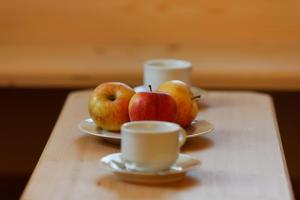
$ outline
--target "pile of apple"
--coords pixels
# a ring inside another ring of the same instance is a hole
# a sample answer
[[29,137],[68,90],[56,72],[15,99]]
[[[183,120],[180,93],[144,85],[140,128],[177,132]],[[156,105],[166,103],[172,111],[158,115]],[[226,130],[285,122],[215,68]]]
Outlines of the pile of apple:
[[107,82],[99,85],[92,93],[90,97],[88,106],[90,115],[96,125],[103,129],[111,131],[119,131],[122,124],[129,121],[150,120],[175,122],[183,127],[188,127],[197,115],[198,111],[197,101],[196,103],[195,99],[200,97],[198,96],[194,97],[189,87],[184,82],[177,80],[172,80],[161,84],[154,93],[149,85],[149,92],[141,92],[135,93],[133,89],[124,83],[116,82]]

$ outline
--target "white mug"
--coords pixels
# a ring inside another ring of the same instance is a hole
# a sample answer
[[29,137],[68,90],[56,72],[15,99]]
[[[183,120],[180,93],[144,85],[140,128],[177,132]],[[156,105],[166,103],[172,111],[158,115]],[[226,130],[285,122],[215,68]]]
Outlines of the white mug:
[[144,84],[147,88],[149,84],[150,85],[151,85],[153,90],[156,90],[161,83],[171,80],[180,80],[184,82],[189,86],[191,86],[191,81],[192,65],[190,62],[182,60],[172,59],[155,59],[153,60],[149,60],[144,63]]
[[178,157],[180,151],[180,147],[184,144],[186,139],[185,137],[186,133],[185,130],[175,123],[158,121],[135,121],[123,124],[121,128],[121,157],[125,164],[127,168],[140,171],[158,171],[168,169],[175,162]]

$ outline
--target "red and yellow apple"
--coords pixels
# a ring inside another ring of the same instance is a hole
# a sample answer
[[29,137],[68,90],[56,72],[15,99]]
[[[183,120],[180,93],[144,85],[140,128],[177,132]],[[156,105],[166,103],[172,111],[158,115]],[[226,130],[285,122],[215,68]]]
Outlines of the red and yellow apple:
[[176,103],[174,99],[169,95],[167,93],[159,92],[139,92],[134,95],[131,99],[129,105],[129,116],[131,121],[149,120],[164,121],[174,122],[176,117],[177,109]]
[[93,120],[97,126],[106,130],[115,131],[119,131],[122,124],[129,121],[128,106],[131,98],[135,93],[133,89],[127,85],[123,83],[117,82],[108,82],[101,84],[96,88],[92,93],[89,99],[88,107],[90,115]]
[[177,112],[176,116],[175,123],[177,123],[183,127],[186,127],[190,125],[197,115],[198,112],[198,108],[197,103],[189,87],[184,82],[177,80],[172,80],[163,83],[158,87],[157,91],[159,92],[163,92],[167,93],[172,96],[176,103],[177,107]]

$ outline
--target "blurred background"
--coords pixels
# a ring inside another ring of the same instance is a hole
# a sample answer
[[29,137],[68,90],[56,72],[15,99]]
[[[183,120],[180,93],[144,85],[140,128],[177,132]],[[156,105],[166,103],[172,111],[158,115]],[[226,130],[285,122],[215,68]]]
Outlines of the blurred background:
[[92,88],[104,81],[121,81],[134,86],[142,84],[142,65],[145,60],[155,58],[176,58],[190,60],[193,64],[193,85],[210,90],[252,90],[269,93],[273,97],[287,163],[296,197],[300,196],[300,149],[298,145],[300,130],[299,125],[300,113],[300,1],[294,0],[281,1],[277,0],[246,0],[210,1],[154,0],[150,1],[130,0],[116,0],[112,1],[96,0],[62,0],[58,1],[40,0],[12,0],[0,2],[0,101],[1,105],[0,176],[0,192],[3,199],[18,199],[32,172],[46,143],[61,109],[66,96],[71,91],[86,88]]

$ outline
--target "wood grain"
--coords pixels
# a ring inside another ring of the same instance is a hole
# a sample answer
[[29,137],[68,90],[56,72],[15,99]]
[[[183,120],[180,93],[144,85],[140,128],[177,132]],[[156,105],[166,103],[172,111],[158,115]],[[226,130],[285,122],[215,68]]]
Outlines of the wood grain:
[[95,137],[82,134],[78,130],[77,125],[80,121],[88,116],[86,105],[90,91],[74,92],[69,96],[48,142],[37,166],[25,190],[21,199],[150,199],[226,199],[282,199],[293,199],[276,120],[272,100],[269,96],[263,94],[247,92],[210,92],[204,102],[198,118],[207,120],[213,123],[216,128],[214,132],[187,143],[182,151],[201,160],[201,166],[190,172],[188,177],[181,182],[177,183],[157,186],[138,185],[118,181],[110,172],[100,169],[97,163],[99,158],[105,155],[119,151],[118,147],[103,141]]
[[209,88],[242,88],[267,90],[300,90],[300,3],[296,0],[277,1],[271,0],[248,0],[240,1],[234,0],[209,2],[205,0],[194,1],[164,0],[153,0],[149,2],[134,0],[112,1],[96,0],[80,1],[76,0],[71,2],[67,0],[54,1],[46,0],[41,1],[37,0],[9,0],[0,3],[0,87],[80,87],[94,86],[102,81],[117,80],[136,85],[142,83],[142,62],[148,59],[170,57],[191,60],[195,66],[193,81],[196,85]]
[[159,43],[193,43],[198,42],[202,43],[227,44],[233,45],[255,43],[288,44],[300,44],[300,3],[296,0],[277,1],[271,0],[260,1],[256,0],[249,0],[239,1],[235,0],[221,1],[185,1],[153,0],[149,2],[134,0],[113,1],[97,0],[82,1],[76,0],[71,2],[67,0],[54,1],[46,0],[41,1],[37,0],[13,0],[9,1],[2,1],[0,5],[0,44],[28,44],[45,43],[49,44],[72,43],[86,43],[90,44],[108,42],[121,43],[125,42]]
[[300,48],[296,46],[282,46],[278,48],[271,46],[223,46],[207,46],[198,44],[188,45],[179,45],[175,46],[169,45],[117,44],[106,44],[98,45],[76,45],[20,46],[6,45],[0,46],[0,86],[5,87],[93,87],[102,82],[109,81],[120,81],[132,85],[142,84],[143,70],[143,61],[154,58],[179,58],[188,60],[193,63],[193,77],[192,81],[194,85],[207,88],[238,88],[278,90],[300,90]]

